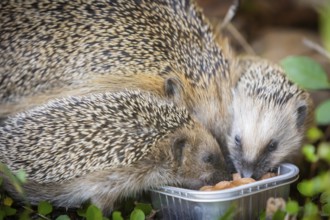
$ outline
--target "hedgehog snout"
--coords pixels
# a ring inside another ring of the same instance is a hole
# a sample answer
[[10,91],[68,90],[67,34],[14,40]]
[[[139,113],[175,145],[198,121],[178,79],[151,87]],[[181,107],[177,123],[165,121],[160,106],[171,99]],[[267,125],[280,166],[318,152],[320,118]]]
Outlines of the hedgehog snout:
[[256,167],[254,162],[244,161],[244,159],[237,169],[240,174],[243,178],[250,178],[255,175],[255,171],[256,172],[258,168]]
[[244,168],[241,172],[241,176],[244,178],[248,178],[252,177],[253,173],[253,170],[249,168]]
[[266,164],[252,164],[246,165],[242,166],[240,172],[239,172],[243,178],[247,178],[260,179],[265,173],[269,172],[270,169],[266,168],[269,166]]

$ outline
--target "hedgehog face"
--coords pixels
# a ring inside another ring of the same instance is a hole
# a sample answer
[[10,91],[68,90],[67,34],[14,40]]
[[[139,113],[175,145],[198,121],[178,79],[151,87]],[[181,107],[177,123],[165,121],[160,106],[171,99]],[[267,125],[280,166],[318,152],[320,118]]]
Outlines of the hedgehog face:
[[[194,87],[189,84],[185,83],[185,79],[181,79],[175,77],[171,77],[166,79],[164,83],[165,95],[178,105],[184,105],[195,118],[197,118],[200,123],[205,126],[210,133],[215,137],[224,154],[227,150],[226,146],[227,144],[226,139],[226,135],[229,129],[231,121],[229,111],[229,103],[231,103],[232,98],[232,94],[227,86],[219,86],[219,84],[216,80],[210,81],[207,88],[201,87]],[[227,163],[231,162],[227,156]]]
[[231,177],[224,162],[224,158],[216,141],[204,128],[199,128],[190,130],[184,129],[176,134],[175,135],[172,146],[174,159],[178,165],[178,170],[175,172],[183,187],[193,189],[197,189],[206,184],[213,184],[223,180],[227,180]]
[[[307,110],[309,110],[308,101],[303,99],[304,95],[301,91],[294,91],[301,95],[293,95],[287,96],[282,94],[285,97],[289,97],[286,101],[278,102],[278,99],[265,99],[255,94],[251,95],[242,88],[238,87],[234,91],[234,97],[232,105],[232,127],[229,135],[228,144],[231,158],[238,172],[245,177],[253,177],[258,179],[264,174],[277,166],[298,151],[306,129]],[[272,97],[281,94],[277,93],[272,94],[272,90],[267,90],[268,97]]]

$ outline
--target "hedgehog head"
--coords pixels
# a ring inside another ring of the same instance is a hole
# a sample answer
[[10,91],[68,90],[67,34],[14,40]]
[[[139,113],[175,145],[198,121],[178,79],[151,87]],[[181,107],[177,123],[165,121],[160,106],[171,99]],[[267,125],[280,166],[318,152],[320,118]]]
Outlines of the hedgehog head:
[[226,134],[229,129],[230,122],[229,107],[232,98],[232,94],[230,90],[231,86],[231,82],[229,78],[225,79],[220,76],[213,78],[213,80],[209,80],[207,87],[198,86],[194,86],[181,75],[183,74],[174,74],[164,80],[164,95],[170,99],[176,104],[185,106],[188,110],[200,123],[204,125],[207,129],[216,139],[222,149],[226,148]]
[[302,141],[308,124],[311,111],[311,102],[308,94],[287,79],[282,70],[278,67],[263,60],[259,61],[255,60],[252,62],[243,59],[240,63],[242,76],[238,81],[236,86],[233,90],[232,117],[232,123],[228,141],[229,150],[234,164],[237,170],[242,176],[247,177],[252,176],[257,179],[270,170],[276,167],[298,151]]
[[169,146],[171,146],[171,150],[166,152],[171,152],[172,159],[170,160],[173,166],[172,172],[173,170],[174,179],[178,181],[177,183],[183,187],[193,189],[197,189],[204,185],[214,184],[222,180],[229,180],[230,174],[224,162],[224,157],[217,142],[209,132],[205,130],[205,128],[198,124],[196,124],[191,128],[180,128],[174,133],[168,136]]

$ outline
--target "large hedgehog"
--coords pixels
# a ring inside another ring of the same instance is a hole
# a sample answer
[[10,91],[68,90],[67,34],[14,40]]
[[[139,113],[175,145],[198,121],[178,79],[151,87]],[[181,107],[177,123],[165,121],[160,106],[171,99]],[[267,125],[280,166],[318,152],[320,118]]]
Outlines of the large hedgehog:
[[[203,185],[214,183],[229,177],[222,153],[215,139],[198,123],[194,120],[184,108],[180,108],[149,94],[136,91],[125,91],[120,92],[97,94],[90,94],[85,96],[62,98],[11,117],[2,122],[0,129],[0,161],[14,171],[21,169],[26,170],[28,182],[23,185],[28,200],[34,204],[45,199],[57,206],[75,207],[90,199],[106,213],[110,212],[115,202],[119,199],[155,187],[166,185],[176,185],[191,188],[198,188]],[[9,183],[5,186],[16,196]]]
[[19,102],[21,107],[36,95],[45,94],[56,95],[60,91],[85,87],[87,80],[112,74],[121,75],[147,74],[160,76],[164,81],[165,96],[172,98],[177,104],[182,104],[208,128],[220,143],[225,143],[225,133],[228,129],[229,121],[227,108],[231,99],[229,72],[231,58],[225,42],[221,47],[216,43],[209,23],[195,3],[188,0],[83,0],[79,1],[61,0],[56,1],[46,0],[27,0],[17,1],[3,0],[0,4],[0,83],[0,108],[3,116],[12,113],[13,109],[20,111],[15,104]]
[[232,160],[237,170],[245,177],[252,177],[259,179],[262,175],[270,170],[275,168],[282,162],[288,159],[297,153],[301,145],[306,130],[311,121],[312,105],[309,94],[290,81],[280,67],[274,64],[260,58],[248,57],[241,57],[237,63],[237,73],[240,77],[236,85],[233,89],[233,101],[231,107],[232,121],[228,141],[228,146]]

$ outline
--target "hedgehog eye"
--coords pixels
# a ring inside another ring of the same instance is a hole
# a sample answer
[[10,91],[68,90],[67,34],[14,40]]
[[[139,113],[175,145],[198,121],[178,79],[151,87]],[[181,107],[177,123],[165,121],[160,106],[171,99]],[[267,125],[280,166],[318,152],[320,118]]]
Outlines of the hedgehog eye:
[[235,138],[235,145],[239,147],[241,147],[242,146],[241,141],[241,140],[240,136],[236,135]]
[[278,143],[277,141],[271,140],[269,144],[267,146],[267,150],[270,152],[275,151],[277,149]]
[[206,163],[213,164],[215,161],[215,156],[214,155],[210,153],[211,154],[208,154],[202,158],[203,162]]

